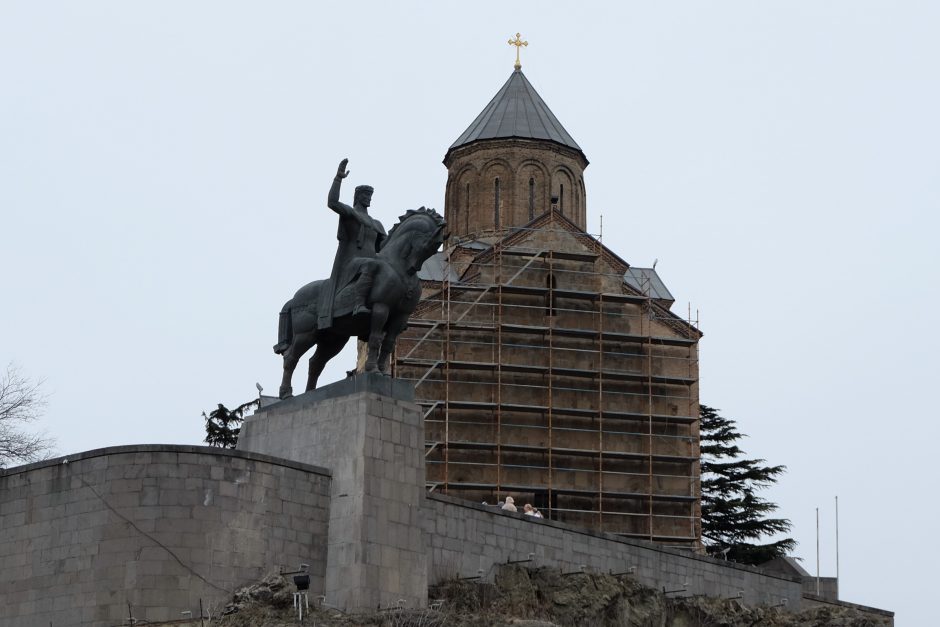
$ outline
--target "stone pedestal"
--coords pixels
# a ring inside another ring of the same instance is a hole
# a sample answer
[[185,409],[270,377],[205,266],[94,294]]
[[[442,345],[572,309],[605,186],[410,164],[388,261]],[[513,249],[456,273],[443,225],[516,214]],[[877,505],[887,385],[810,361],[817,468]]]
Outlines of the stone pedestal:
[[426,547],[419,518],[424,497],[424,439],[422,414],[413,400],[413,387],[408,383],[377,375],[359,375],[269,406],[244,421],[237,448],[325,467],[332,471],[332,479],[325,588],[326,602],[347,611],[366,610],[394,606],[403,598],[409,608],[427,606],[427,570]]

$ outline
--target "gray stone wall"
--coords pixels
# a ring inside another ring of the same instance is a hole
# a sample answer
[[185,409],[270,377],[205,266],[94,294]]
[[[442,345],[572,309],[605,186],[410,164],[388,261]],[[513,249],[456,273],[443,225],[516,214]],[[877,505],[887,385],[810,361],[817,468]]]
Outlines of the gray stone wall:
[[177,619],[188,609],[198,616],[199,599],[207,606],[226,602],[235,588],[282,566],[294,569],[301,563],[310,563],[312,591],[324,590],[330,475],[325,469],[255,454],[194,446],[145,445],[107,448],[0,471],[0,624],[22,626],[115,625],[128,617],[128,605],[135,618],[151,621]]
[[[310,565],[311,597],[325,593],[330,603],[352,610],[394,605],[401,597],[413,608],[427,604],[427,585],[452,577],[492,577],[494,563],[529,560],[532,566],[553,566],[571,574],[582,569],[627,574],[643,584],[678,594],[740,598],[744,604],[779,604],[785,598],[791,611],[828,601],[803,595],[800,580],[645,542],[504,511],[424,491],[424,439],[421,412],[393,380],[380,377],[357,377],[269,407],[245,422],[238,451],[188,446],[150,445],[107,448],[0,471],[0,626],[119,625],[129,617],[152,622],[179,619],[184,611],[198,612],[200,598],[206,607],[221,608],[236,588],[279,570],[293,570],[302,562]],[[874,616],[891,616],[890,612],[858,607]]]
[[847,608],[852,609],[870,618],[874,624],[879,625],[885,624],[893,627],[894,623],[894,612],[857,604],[814,595],[809,593],[804,593],[802,601],[804,607],[814,607]]
[[493,575],[492,565],[510,560],[525,560],[532,553],[532,566],[550,566],[572,573],[583,566],[591,571],[620,573],[636,568],[631,576],[644,585],[659,589],[673,590],[686,589],[676,595],[705,595],[717,597],[740,597],[745,604],[776,604],[787,598],[790,610],[799,610],[803,588],[798,580],[764,574],[756,569],[650,543],[577,528],[558,522],[499,511],[496,507],[479,505],[432,493],[427,499],[425,526],[429,541],[429,584],[455,576],[470,577],[481,571],[484,580]]
[[325,588],[327,603],[346,610],[369,610],[396,605],[401,598],[410,607],[425,607],[427,598],[426,545],[420,521],[424,491],[424,442],[422,414],[412,401],[414,388],[403,382],[376,374],[361,374],[267,407],[247,419],[242,428],[238,448],[330,467],[333,473]]
[[812,596],[817,596],[831,600],[838,600],[839,596],[838,589],[838,579],[834,577],[818,577],[819,586],[817,591],[817,577],[811,576],[804,576],[802,580],[802,585],[804,593]]

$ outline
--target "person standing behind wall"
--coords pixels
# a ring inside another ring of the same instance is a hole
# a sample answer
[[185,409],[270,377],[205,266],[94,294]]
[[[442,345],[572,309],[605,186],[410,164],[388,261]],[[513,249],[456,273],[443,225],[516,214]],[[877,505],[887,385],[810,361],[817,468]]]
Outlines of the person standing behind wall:
[[543,518],[543,515],[529,503],[524,504],[524,515],[531,516],[537,518]]

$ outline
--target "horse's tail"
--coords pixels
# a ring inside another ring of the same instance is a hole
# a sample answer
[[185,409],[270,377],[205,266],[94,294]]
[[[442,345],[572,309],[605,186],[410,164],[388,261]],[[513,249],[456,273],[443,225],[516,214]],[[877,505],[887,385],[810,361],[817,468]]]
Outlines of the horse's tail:
[[288,301],[284,306],[279,314],[278,335],[278,343],[272,348],[276,354],[283,354],[290,346],[293,336],[291,304],[292,301]]

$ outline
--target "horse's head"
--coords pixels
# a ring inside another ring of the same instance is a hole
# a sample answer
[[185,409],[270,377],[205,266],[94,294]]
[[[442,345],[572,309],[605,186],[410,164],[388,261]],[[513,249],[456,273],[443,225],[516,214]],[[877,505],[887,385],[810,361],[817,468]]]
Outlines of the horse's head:
[[390,230],[380,253],[384,257],[392,264],[395,258],[403,260],[405,265],[401,269],[410,274],[416,273],[427,259],[441,247],[448,235],[444,218],[433,209],[422,207],[416,210],[408,210]]

